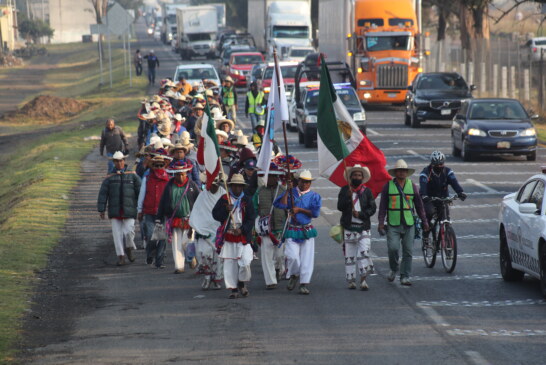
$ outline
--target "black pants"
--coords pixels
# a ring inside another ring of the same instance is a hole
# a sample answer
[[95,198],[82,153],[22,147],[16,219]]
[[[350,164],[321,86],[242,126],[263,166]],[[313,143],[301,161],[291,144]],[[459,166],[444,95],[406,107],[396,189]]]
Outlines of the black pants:
[[[431,229],[432,229],[431,219],[436,215],[438,220],[442,220],[444,219],[443,214],[444,216],[444,212],[442,208],[442,203],[438,202],[427,201],[424,205],[426,215],[428,223]],[[424,237],[428,237],[430,231],[428,232],[424,232]]]
[[136,76],[138,76],[142,75],[142,73],[143,69],[142,64],[137,64],[135,65],[136,71]]

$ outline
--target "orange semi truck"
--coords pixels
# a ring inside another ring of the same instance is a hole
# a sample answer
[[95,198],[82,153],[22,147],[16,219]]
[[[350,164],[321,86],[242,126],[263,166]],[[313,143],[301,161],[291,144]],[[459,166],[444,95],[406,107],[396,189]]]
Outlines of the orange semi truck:
[[325,54],[329,61],[340,60],[347,62],[351,67],[355,76],[358,96],[363,103],[374,104],[404,104],[407,88],[418,73],[422,71],[418,46],[420,35],[418,22],[413,0],[319,0],[319,50]]

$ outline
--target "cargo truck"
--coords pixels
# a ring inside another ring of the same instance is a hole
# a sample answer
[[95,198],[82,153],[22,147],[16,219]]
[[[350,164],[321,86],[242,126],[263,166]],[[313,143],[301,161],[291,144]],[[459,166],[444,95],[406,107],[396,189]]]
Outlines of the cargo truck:
[[170,44],[173,38],[173,35],[177,34],[176,10],[180,8],[186,7],[190,5],[190,0],[177,0],[179,1],[169,3],[165,2],[161,3],[161,12],[163,20],[162,26],[160,30],[161,34],[161,41],[166,44]]
[[248,0],[248,32],[254,36],[258,49],[266,53],[271,57],[275,48],[281,57],[287,54],[292,46],[303,47],[312,47],[311,0],[283,0],[279,1],[267,0]]
[[419,49],[420,32],[413,0],[319,0],[319,50],[326,55],[328,60],[339,60],[349,63],[356,78],[356,87],[359,98],[363,103],[374,104],[404,104],[407,88],[418,73],[422,71],[419,52],[425,49]]
[[194,57],[199,56],[204,56],[207,58],[211,58],[215,57],[216,38],[218,29],[217,20],[217,9],[213,6],[206,5],[204,6],[193,6],[177,9],[177,15],[178,45],[177,49],[181,56],[182,60],[190,60]]

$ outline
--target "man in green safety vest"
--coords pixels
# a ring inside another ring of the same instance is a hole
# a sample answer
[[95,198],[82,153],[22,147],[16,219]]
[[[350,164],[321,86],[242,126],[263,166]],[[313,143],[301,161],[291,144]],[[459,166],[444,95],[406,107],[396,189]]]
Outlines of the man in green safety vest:
[[258,86],[256,82],[252,82],[250,85],[250,89],[247,93],[245,105],[245,114],[248,119],[249,115],[252,126],[253,131],[257,124],[259,119],[265,114],[265,107],[264,92],[258,89]]
[[[398,160],[393,168],[388,170],[389,174],[395,177],[384,186],[381,195],[378,217],[378,230],[381,235],[387,235],[387,241],[390,271],[387,278],[389,282],[393,282],[398,271],[400,271],[400,283],[405,286],[411,286],[412,251],[415,234],[415,225],[417,216],[422,220],[424,231],[430,231],[422,200],[419,194],[419,188],[407,177],[414,173],[416,169],[409,169],[407,163],[403,160]],[[402,260],[399,266],[399,253],[402,247]],[[385,230],[385,217],[388,225]]]
[[224,105],[227,118],[231,120],[236,123],[238,118],[236,117],[237,111],[237,94],[234,85],[233,79],[228,75],[224,80],[224,85],[221,92],[222,100],[223,105]]

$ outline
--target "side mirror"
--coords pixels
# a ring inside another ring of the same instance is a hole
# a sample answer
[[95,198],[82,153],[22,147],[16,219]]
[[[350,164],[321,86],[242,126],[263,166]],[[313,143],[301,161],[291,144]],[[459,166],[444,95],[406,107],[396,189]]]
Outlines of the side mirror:
[[523,203],[519,205],[519,212],[522,214],[535,214],[537,211],[538,210],[536,204],[534,203]]
[[473,91],[477,89],[477,86],[473,84],[471,85],[470,86],[470,90]]
[[409,85],[407,88],[407,90],[412,91],[413,89],[412,85]]
[[533,121],[534,120],[539,119],[541,117],[537,114],[535,114],[530,117]]

